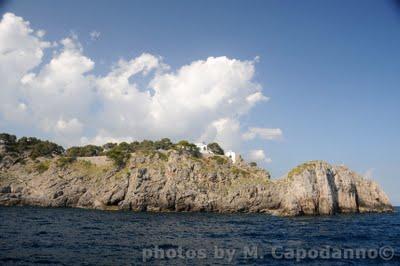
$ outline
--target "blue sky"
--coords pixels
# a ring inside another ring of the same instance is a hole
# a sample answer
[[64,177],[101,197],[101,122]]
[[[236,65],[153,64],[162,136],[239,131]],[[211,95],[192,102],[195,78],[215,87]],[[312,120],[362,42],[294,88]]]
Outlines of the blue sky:
[[[244,61],[260,57],[254,64],[256,70],[252,80],[262,86],[262,93],[271,100],[256,105],[239,118],[241,127],[280,128],[284,135],[276,140],[255,139],[244,144],[246,150],[263,149],[273,162],[262,164],[278,177],[296,165],[308,160],[320,159],[333,163],[343,163],[362,174],[368,173],[385,189],[394,204],[400,205],[398,167],[400,163],[400,126],[398,122],[400,113],[400,9],[391,1],[365,1],[121,1],[117,3],[105,1],[13,1],[2,7],[1,13],[11,12],[29,22],[32,28],[46,30],[46,40],[58,41],[73,33],[77,35],[85,55],[96,63],[92,72],[96,75],[107,75],[112,65],[121,58],[134,58],[146,53],[161,56],[173,71],[198,60],[222,56]],[[2,123],[0,129],[19,135],[30,134],[46,137],[48,133],[12,123]],[[97,40],[92,41],[89,34],[94,31],[101,33]],[[49,52],[37,68],[47,63],[51,56]]]

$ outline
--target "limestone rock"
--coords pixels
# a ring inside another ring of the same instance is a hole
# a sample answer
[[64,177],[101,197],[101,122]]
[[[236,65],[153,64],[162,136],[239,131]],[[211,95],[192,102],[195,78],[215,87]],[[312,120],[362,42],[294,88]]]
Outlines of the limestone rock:
[[56,159],[41,159],[50,166],[47,170],[38,172],[35,161],[30,160],[3,164],[0,173],[0,205],[31,205],[51,207],[72,207],[114,210],[122,209],[137,211],[197,211],[220,212],[260,212],[284,216],[307,215],[330,215],[340,213],[385,212],[393,210],[388,198],[375,182],[365,179],[344,166],[333,166],[325,162],[315,161],[306,163],[295,168],[281,179],[273,180],[267,171],[247,164],[242,160],[235,164],[228,160],[224,161],[214,157],[194,158],[188,154],[171,151],[161,156],[157,154],[133,154],[126,167],[119,170],[103,159],[101,164],[95,159],[87,161],[77,160],[62,168],[57,167]]
[[283,199],[283,214],[294,215],[303,214],[316,215],[320,214],[325,215],[340,213],[375,212],[381,212],[392,211],[393,209],[386,194],[380,189],[376,183],[365,179],[343,166],[332,166],[324,162],[318,161],[314,161],[302,165],[295,168],[283,179],[287,181],[287,186],[290,196]]

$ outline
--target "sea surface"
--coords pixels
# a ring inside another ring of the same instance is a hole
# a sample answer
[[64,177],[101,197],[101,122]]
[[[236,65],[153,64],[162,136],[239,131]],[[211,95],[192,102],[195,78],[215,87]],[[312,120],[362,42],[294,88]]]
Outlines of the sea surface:
[[199,213],[147,213],[117,212],[77,209],[58,209],[27,207],[0,207],[0,265],[159,265],[224,265],[229,264],[252,265],[331,265],[400,265],[400,219],[399,208],[391,214],[335,215],[337,216],[283,218],[260,214],[221,214]]

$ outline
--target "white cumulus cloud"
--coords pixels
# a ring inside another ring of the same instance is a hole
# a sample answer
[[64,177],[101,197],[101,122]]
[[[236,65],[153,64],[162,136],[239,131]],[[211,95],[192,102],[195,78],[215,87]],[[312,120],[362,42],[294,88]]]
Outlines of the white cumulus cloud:
[[252,150],[250,151],[248,156],[249,160],[257,162],[262,162],[271,163],[272,161],[272,159],[266,156],[266,155],[264,151],[260,149],[256,149],[258,150]]
[[89,34],[92,41],[98,40],[100,37],[101,33],[99,31],[93,30],[93,31],[89,33],[91,34]]
[[21,101],[21,96],[23,93],[21,85],[21,78],[29,71],[41,63],[44,53],[44,49],[50,46],[50,43],[43,41],[41,37],[37,36],[34,31],[30,26],[29,22],[25,21],[21,18],[11,13],[5,13],[0,22],[0,98],[1,102],[0,109],[0,113],[3,118],[11,121],[20,122],[24,115],[19,108],[14,108],[20,105]]
[[69,120],[64,120],[62,119],[58,120],[55,127],[55,131],[59,132],[63,134],[77,134],[81,132],[83,128],[83,126],[81,122],[77,119],[75,118],[73,118]]
[[[264,96],[261,86],[254,78],[256,64],[259,59],[249,60],[241,60],[222,56],[193,61],[174,70],[164,62],[163,58],[157,55],[144,53],[136,57],[120,60],[110,67],[109,72],[102,75],[95,74],[95,61],[87,56],[77,36],[73,34],[57,42],[61,45],[51,45],[54,41],[44,41],[45,30],[34,31],[28,21],[11,13],[6,13],[0,23],[0,130],[5,131],[11,126],[25,127],[27,132],[41,132],[49,138],[60,141],[65,145],[74,145],[84,143],[93,143],[100,144],[110,141],[127,141],[168,137],[174,140],[185,139],[192,141],[200,140],[208,142],[217,141],[226,149],[242,150],[242,140],[250,140],[258,137],[268,140],[281,138],[282,134],[280,129],[253,128],[247,129],[242,126],[241,119],[255,104],[267,101],[268,97]],[[252,151],[252,158],[257,155],[258,160],[269,161],[259,149],[257,152]],[[48,61],[42,60],[47,50],[50,57]],[[99,38],[100,33],[93,31],[91,37]]]
[[251,140],[257,137],[267,140],[278,140],[282,138],[283,134],[282,130],[278,128],[266,128],[250,127],[242,136],[244,140]]

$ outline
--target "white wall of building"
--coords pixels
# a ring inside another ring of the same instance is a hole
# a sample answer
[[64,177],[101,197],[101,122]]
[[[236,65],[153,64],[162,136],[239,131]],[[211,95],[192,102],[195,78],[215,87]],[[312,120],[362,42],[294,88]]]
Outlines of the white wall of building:
[[[209,150],[206,144],[204,143],[195,143],[195,144],[199,149],[199,151],[203,154],[213,154],[213,152]],[[236,153],[230,150],[226,152],[225,153],[224,155],[230,159],[234,164],[236,161],[237,157]]]
[[200,152],[204,154],[208,154],[212,153],[208,148],[206,144],[204,143],[195,143],[195,145],[199,148]]
[[226,153],[225,151],[225,156],[226,156],[231,159],[234,164],[236,161],[236,153],[232,151],[227,151]]

